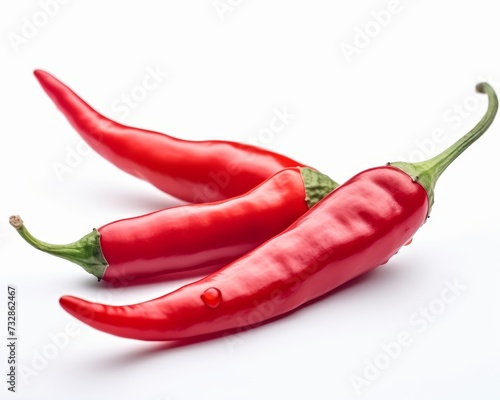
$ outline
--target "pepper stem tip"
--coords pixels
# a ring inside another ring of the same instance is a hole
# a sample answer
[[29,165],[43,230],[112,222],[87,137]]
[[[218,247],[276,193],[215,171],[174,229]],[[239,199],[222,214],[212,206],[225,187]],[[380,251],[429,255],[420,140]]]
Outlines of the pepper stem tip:
[[20,229],[23,225],[23,221],[19,215],[12,215],[11,217],[10,215],[9,221],[10,225],[14,227],[16,229]]
[[476,85],[476,91],[479,93],[486,94],[487,92],[487,86],[489,86],[490,85],[485,82],[481,82]]

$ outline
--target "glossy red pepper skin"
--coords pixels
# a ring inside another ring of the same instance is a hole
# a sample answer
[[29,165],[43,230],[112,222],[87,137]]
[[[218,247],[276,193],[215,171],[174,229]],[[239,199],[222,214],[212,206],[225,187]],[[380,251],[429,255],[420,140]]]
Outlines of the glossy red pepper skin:
[[79,134],[96,152],[121,169],[152,184],[161,190],[173,196],[186,201],[195,203],[217,201],[237,196],[245,193],[279,171],[287,167],[306,166],[298,162],[282,155],[254,146],[228,141],[188,141],[179,139],[160,133],[122,125],[98,113],[67,86],[45,71],[35,70],[35,75],[45,91]]
[[12,216],[10,222],[28,243],[40,250],[76,263],[100,280],[129,283],[146,279],[167,277],[172,274],[183,275],[188,272],[219,268],[236,259],[282,231],[320,200],[339,185],[314,169],[296,167],[282,170],[245,194],[234,198],[211,203],[183,205],[158,211],[145,215],[113,222],[93,231],[78,241],[64,245],[55,245],[40,241],[31,235],[19,216]]
[[212,203],[187,205],[167,209],[146,215],[114,222],[98,229],[103,255],[109,264],[102,279],[109,281],[113,280],[142,278],[207,267],[219,268],[236,259],[282,231],[309,209],[305,199],[305,188],[299,168],[291,168],[280,172],[246,194],[229,200]]
[[[288,312],[309,301],[328,292],[351,279],[384,263],[409,241],[426,219],[428,208],[428,198],[425,189],[400,170],[392,167],[380,167],[360,173],[334,191],[279,235],[220,270],[195,283],[190,284],[162,297],[142,303],[128,306],[114,306],[92,303],[67,295],[59,300],[63,308],[77,318],[95,328],[114,335],[143,340],[169,340],[180,339],[254,325]],[[209,306],[211,299],[203,300],[204,293],[212,288],[220,293],[220,304],[214,307]]]

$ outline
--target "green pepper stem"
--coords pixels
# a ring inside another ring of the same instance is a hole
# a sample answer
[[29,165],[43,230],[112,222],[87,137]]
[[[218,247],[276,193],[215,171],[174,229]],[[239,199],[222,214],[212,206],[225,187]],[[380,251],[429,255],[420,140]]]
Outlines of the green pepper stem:
[[429,214],[434,202],[434,189],[437,181],[440,176],[453,161],[473,143],[484,134],[494,120],[498,107],[498,100],[494,89],[487,83],[478,83],[476,87],[476,92],[487,94],[488,98],[488,107],[486,113],[473,129],[452,145],[441,153],[434,157],[426,161],[416,163],[396,162],[388,164],[392,166],[401,169],[409,175],[422,186],[424,187],[427,192],[429,199]]
[[326,175],[307,167],[302,167],[300,170],[302,178],[304,183],[305,191],[305,200],[309,208],[313,207],[316,204],[321,200],[340,185]]
[[52,244],[41,241],[35,238],[26,228],[23,221],[19,215],[9,217],[9,222],[17,231],[22,238],[28,243],[39,250],[75,263],[83,267],[86,271],[95,276],[100,280],[103,276],[106,268],[108,264],[103,256],[100,244],[100,235],[96,229],[79,240],[70,244],[62,245]]

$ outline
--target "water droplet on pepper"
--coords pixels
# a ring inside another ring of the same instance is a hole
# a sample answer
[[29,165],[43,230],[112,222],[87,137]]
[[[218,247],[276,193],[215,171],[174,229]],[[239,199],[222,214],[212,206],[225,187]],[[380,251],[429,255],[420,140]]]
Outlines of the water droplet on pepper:
[[412,243],[413,238],[409,239],[405,244],[405,246],[407,246]]
[[219,306],[222,300],[222,295],[219,289],[212,287],[205,290],[205,291],[201,296],[202,301],[209,307],[211,308],[215,308]]

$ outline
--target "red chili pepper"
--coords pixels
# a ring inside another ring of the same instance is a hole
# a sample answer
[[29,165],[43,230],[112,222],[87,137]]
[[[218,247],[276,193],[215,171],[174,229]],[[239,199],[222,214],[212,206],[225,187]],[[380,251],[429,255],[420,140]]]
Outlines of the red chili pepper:
[[73,262],[81,266],[100,280],[129,282],[137,279],[150,278],[171,273],[190,271],[206,267],[219,268],[236,259],[277,234],[286,228],[338,185],[326,176],[308,168],[295,168],[282,170],[246,194],[219,202],[179,206],[128,219],[116,221],[95,230],[78,241],[67,245],[54,245],[39,241],[29,233],[19,216],[11,217],[10,222],[27,242],[38,249]]
[[185,201],[197,203],[221,200],[237,196],[245,193],[279,171],[287,167],[306,166],[285,156],[254,146],[228,141],[186,141],[156,132],[125,126],[99,114],[68,87],[47,72],[36,70],[34,74],[45,91],[79,134],[96,152],[121,169],[139,178],[147,181],[163,191]]
[[399,162],[387,166],[369,169],[356,175],[329,195],[280,234],[217,272],[164,296],[142,303],[126,306],[113,306],[94,303],[66,295],[59,300],[62,307],[72,315],[95,328],[118,336],[146,340],[172,340],[257,325],[264,321],[287,312],[388,261],[415,233],[426,220],[434,199],[434,186],[439,176],[454,159],[486,131],[493,120],[498,107],[498,100],[491,86],[484,83],[477,86],[479,92],[488,94],[489,102],[488,111],[476,127],[447,150],[428,161],[414,164]]

